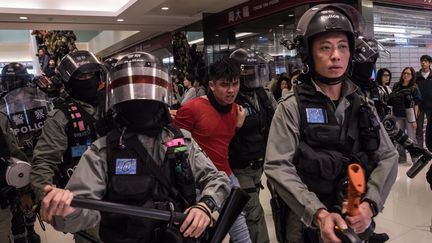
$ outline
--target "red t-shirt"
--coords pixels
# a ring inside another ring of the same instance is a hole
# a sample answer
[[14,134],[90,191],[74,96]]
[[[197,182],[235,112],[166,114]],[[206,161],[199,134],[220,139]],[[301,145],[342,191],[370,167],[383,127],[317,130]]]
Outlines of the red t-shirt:
[[228,176],[232,174],[228,159],[228,148],[231,140],[235,133],[236,119],[237,113],[234,103],[230,112],[223,114],[218,112],[206,98],[198,97],[186,103],[177,111],[174,122],[179,127],[185,129],[191,132],[193,138],[210,158],[218,170],[226,172]]

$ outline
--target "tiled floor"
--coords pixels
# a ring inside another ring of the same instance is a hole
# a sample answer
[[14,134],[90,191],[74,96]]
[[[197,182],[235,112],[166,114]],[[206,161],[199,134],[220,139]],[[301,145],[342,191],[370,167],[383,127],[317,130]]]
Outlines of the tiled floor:
[[[376,218],[377,224],[376,232],[386,232],[390,237],[389,243],[432,243],[431,223],[432,217],[432,191],[424,178],[428,167],[424,169],[413,179],[409,179],[406,175],[406,170],[410,167],[399,164],[399,171],[397,180],[388,198],[384,211]],[[48,230],[44,232],[40,230],[40,228],[37,224],[37,230],[41,236],[43,243],[69,243],[74,242],[71,235],[54,231],[51,227],[47,226]],[[261,196],[263,206],[265,210],[268,227],[271,239],[271,242],[277,242],[275,237],[269,202],[270,195],[268,190],[264,190]],[[228,243],[228,240],[223,241]]]

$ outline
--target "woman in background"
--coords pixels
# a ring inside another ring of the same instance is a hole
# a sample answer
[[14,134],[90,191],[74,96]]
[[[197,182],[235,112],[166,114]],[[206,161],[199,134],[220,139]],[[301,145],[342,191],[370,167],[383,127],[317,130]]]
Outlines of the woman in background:
[[[394,85],[392,92],[389,96],[388,104],[393,107],[393,113],[396,118],[397,123],[400,129],[406,132],[409,137],[416,143],[416,116],[418,113],[418,104],[421,100],[421,95],[416,85],[416,81],[415,70],[411,67],[405,67],[402,72],[399,82]],[[397,146],[400,157],[399,158],[399,163],[406,163],[406,150],[401,146],[399,145]]]

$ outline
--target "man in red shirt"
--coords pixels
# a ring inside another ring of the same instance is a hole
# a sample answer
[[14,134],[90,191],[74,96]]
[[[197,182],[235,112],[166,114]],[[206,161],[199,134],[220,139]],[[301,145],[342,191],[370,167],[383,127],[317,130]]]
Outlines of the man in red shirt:
[[[212,64],[209,69],[209,93],[205,96],[201,96],[191,100],[182,106],[176,113],[174,122],[178,126],[191,132],[194,139],[209,157],[217,168],[218,170],[226,172],[230,179],[232,186],[240,187],[237,179],[232,172],[228,160],[228,150],[229,144],[237,129],[241,127],[245,119],[245,110],[241,106],[234,103],[239,90],[240,64],[232,59],[226,58]],[[229,231],[232,242],[251,242],[245,219],[242,213]]]

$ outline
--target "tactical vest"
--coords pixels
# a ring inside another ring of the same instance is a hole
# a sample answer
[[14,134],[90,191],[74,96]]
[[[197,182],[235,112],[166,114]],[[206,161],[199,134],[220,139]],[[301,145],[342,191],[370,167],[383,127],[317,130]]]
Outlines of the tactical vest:
[[356,92],[346,97],[351,104],[345,111],[345,116],[343,124],[339,124],[335,116],[335,111],[336,107],[328,97],[321,93],[316,91],[312,84],[308,83],[300,85],[294,86],[294,94],[298,103],[300,118],[300,141],[294,156],[294,164],[301,179],[307,185],[309,190],[315,193],[322,202],[329,208],[340,203],[337,198],[341,190],[341,182],[345,180],[346,176],[346,168],[351,163],[360,163],[366,171],[367,177],[376,165],[374,153],[379,147],[379,121],[372,111],[369,104]]
[[[268,135],[274,111],[271,101],[263,88],[259,88],[254,91],[257,101],[253,96],[251,97],[240,92],[237,97],[236,103],[243,106],[246,112],[246,117],[243,126],[237,132],[230,143],[229,152],[229,159],[231,168],[236,169],[241,169],[247,167],[251,161],[259,159],[263,160],[265,154]],[[257,108],[255,104],[259,104]]]
[[[107,134],[107,142],[108,184],[104,200],[115,202],[164,210],[170,210],[170,202],[175,211],[181,212],[196,202],[195,182],[189,162],[187,161],[188,155],[187,147],[184,143],[183,135],[179,129],[169,127],[175,136],[172,140],[166,143],[167,149],[163,163],[159,166],[148,153],[146,149],[141,145],[141,154],[128,142],[132,138],[124,138],[124,145],[118,145],[121,139],[120,132],[116,129]],[[114,242],[127,239],[131,242],[160,242],[160,233],[168,223],[149,219],[138,218],[109,213],[101,213],[102,217],[100,227],[101,238],[106,242]],[[155,165],[158,169],[150,168]]]
[[69,99],[61,103],[57,104],[56,108],[60,109],[65,115],[68,120],[66,131],[68,139],[68,145],[67,149],[63,155],[63,163],[59,166],[61,174],[56,176],[57,183],[62,188],[64,188],[72,174],[82,155],[86,150],[97,138],[96,128],[95,127],[96,119],[87,112],[77,103]]

